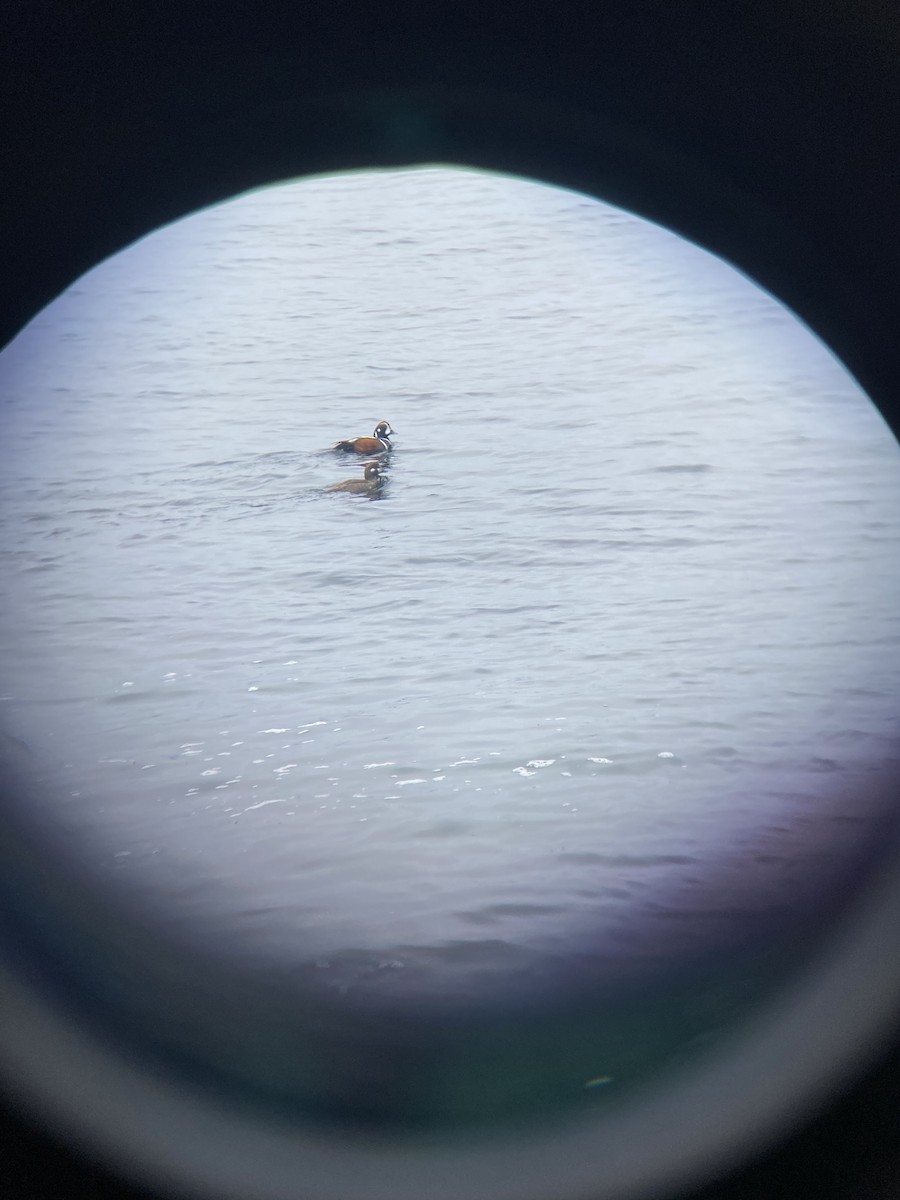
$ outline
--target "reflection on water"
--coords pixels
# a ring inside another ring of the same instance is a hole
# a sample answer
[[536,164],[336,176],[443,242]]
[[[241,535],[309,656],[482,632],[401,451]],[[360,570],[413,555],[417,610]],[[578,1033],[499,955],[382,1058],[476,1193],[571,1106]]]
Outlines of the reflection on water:
[[[695,986],[660,1045],[679,1046],[743,1005],[840,892],[884,808],[884,787],[898,767],[898,537],[890,516],[900,494],[897,445],[852,380],[790,316],[733,272],[663,232],[585,198],[500,178],[436,170],[323,179],[252,195],[164,230],[90,273],[0,357],[8,469],[1,488],[5,671],[0,709],[6,730],[28,742],[58,785],[42,795],[64,839],[113,887],[154,899],[172,928],[347,1001],[552,991],[559,980],[619,988],[679,961],[717,963],[703,1003]],[[341,479],[363,480],[364,458],[333,453],[335,440],[371,429],[387,412],[400,429],[376,490],[329,496]],[[591,1094],[635,1052],[624,1033],[578,1075]],[[779,942],[753,976],[727,958],[765,945],[777,930]]]

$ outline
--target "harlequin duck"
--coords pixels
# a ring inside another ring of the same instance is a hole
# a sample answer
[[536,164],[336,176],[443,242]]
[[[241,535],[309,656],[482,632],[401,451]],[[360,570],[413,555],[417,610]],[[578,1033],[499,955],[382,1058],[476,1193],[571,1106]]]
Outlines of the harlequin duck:
[[335,450],[366,455],[383,453],[392,449],[390,437],[394,432],[388,422],[382,421],[376,426],[372,437],[360,437],[349,440],[343,440],[336,443],[333,448]]
[[369,493],[377,491],[385,483],[385,477],[381,475],[378,463],[374,462],[364,464],[364,478],[347,480],[341,483],[328,487],[325,491],[332,492]]

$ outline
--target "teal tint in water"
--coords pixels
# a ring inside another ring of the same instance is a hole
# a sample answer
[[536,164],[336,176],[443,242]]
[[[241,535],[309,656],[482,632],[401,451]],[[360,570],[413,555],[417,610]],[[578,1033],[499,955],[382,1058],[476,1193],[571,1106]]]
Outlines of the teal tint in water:
[[[351,999],[465,995],[562,976],[590,950],[593,982],[752,939],[803,912],[849,873],[883,809],[883,790],[898,762],[900,540],[892,521],[900,490],[898,449],[873,407],[823,347],[774,301],[729,268],[668,233],[585,197],[494,175],[431,170],[323,178],[251,194],[160,231],[93,271],[46,310],[2,356],[4,465],[0,575],[4,595],[2,720],[58,783],[44,798],[69,844],[110,885],[154,898],[170,925]],[[384,418],[398,431],[381,502],[323,491],[362,467],[327,450],[335,440],[369,433]]]

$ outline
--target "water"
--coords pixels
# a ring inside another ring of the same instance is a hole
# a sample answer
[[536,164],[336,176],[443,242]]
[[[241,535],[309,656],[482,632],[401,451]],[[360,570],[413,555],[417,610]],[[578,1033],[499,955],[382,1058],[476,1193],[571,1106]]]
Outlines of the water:
[[[111,887],[153,899],[171,925],[260,961],[288,963],[337,993],[421,994],[479,987],[592,947],[603,970],[646,964],[782,927],[846,878],[885,807],[886,787],[900,763],[896,709],[900,680],[899,450],[874,408],[829,353],[782,308],[731,269],[667,233],[587,198],[501,177],[437,170],[323,178],[252,194],[161,231],[92,271],[42,314],[0,357],[6,471],[2,482],[3,726],[58,783],[44,798],[65,841]],[[362,467],[327,450],[334,440],[368,433],[383,418],[397,429],[388,485],[379,501],[323,491]]]

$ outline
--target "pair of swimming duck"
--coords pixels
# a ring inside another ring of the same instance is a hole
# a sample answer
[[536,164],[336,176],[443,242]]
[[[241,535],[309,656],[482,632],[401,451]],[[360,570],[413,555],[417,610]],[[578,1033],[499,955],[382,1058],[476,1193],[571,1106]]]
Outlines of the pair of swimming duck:
[[[382,421],[377,424],[372,436],[339,441],[332,447],[336,451],[366,456],[387,454],[393,448],[389,438],[394,432],[388,422]],[[328,492],[372,493],[378,491],[385,481],[378,462],[372,461],[364,464],[364,474],[362,479],[351,479],[327,488]]]

